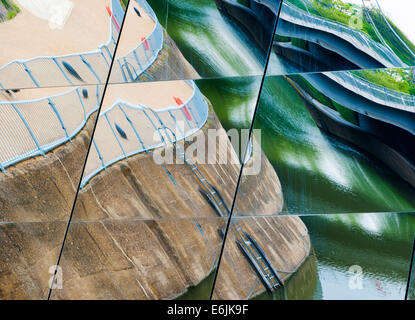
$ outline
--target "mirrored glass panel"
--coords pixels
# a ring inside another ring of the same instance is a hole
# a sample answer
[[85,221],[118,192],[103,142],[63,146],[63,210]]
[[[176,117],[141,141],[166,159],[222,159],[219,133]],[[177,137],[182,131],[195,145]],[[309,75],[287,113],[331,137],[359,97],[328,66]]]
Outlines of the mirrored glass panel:
[[299,217],[289,216],[275,216],[271,217],[233,217],[229,228],[213,294],[213,300],[233,299],[251,299],[268,291],[273,292],[278,291],[285,286],[289,279],[309,258],[311,251],[311,246],[307,228]]
[[300,217],[290,216],[256,217],[233,218],[215,288],[214,299],[274,299],[303,300],[364,299],[375,300],[382,299],[403,300],[405,296],[415,227],[413,214],[400,213],[346,214],[304,216]]
[[412,256],[412,265],[410,269],[411,271],[410,275],[408,278],[407,290],[407,294],[406,298],[409,300],[415,300],[415,273],[413,268],[414,264],[414,259]]
[[49,288],[49,280],[53,273],[58,256],[86,157],[88,146],[102,96],[102,86],[95,86],[39,88],[35,89],[9,90],[0,90],[0,244],[0,299],[46,299]]
[[325,1],[315,0],[287,0],[283,3],[273,44],[272,57],[269,71],[272,75],[302,72],[308,72],[378,68],[386,68],[415,66],[415,24],[411,13],[415,7],[411,1],[403,0],[392,1],[384,0],[329,0]]
[[0,41],[2,49],[0,55],[0,89],[13,89],[58,86],[65,86],[106,83],[125,13],[125,7],[128,1],[122,0],[57,0],[52,2],[48,0],[31,1],[27,0],[5,0],[0,3]]
[[[261,165],[264,157],[270,162],[275,170],[275,178],[265,177],[281,185],[284,204],[283,213],[289,214],[383,212],[405,212],[414,210],[415,160],[413,151],[415,122],[414,113],[413,68],[399,69],[383,69],[320,73],[309,73],[267,77],[264,84],[254,124],[254,132],[249,151],[250,158],[245,168],[237,203],[244,200],[243,191],[250,188],[250,182],[264,176]],[[275,204],[264,212],[264,208],[253,212],[238,212],[245,215],[276,214],[279,206]],[[259,198],[263,190],[257,190]]]
[[280,4],[280,0],[272,1],[186,0],[181,1],[159,0],[133,0],[130,4],[126,17],[125,24],[115,59],[115,66],[110,79],[111,83],[142,81],[176,80],[256,75],[262,75],[264,71],[268,49],[271,43],[275,25],[276,17]]
[[56,288],[52,292],[51,299],[131,299],[138,300],[173,299],[209,299],[214,274],[222,241],[222,231],[227,222],[225,218],[161,219],[163,220],[144,219],[109,218],[101,220],[72,222],[69,231],[62,257],[59,270],[61,278],[57,277]]
[[[115,216],[150,218],[208,217],[227,216],[231,205],[240,169],[239,157],[220,121],[216,115],[213,105],[226,110],[236,105],[232,96],[220,99],[211,91],[215,86],[215,82],[203,84],[200,90],[196,81],[172,81],[109,85],[106,92],[90,152],[87,161],[75,212],[74,219],[82,218],[95,219]],[[235,82],[229,80],[223,90],[233,90]],[[213,97],[212,101],[208,98],[209,94]],[[251,97],[247,96],[247,105]]]
[[37,0],[4,0],[0,1],[0,213],[0,299],[208,299],[213,292],[213,299],[414,299],[413,255],[415,198],[415,38],[413,16],[415,5],[412,0],[104,0]]

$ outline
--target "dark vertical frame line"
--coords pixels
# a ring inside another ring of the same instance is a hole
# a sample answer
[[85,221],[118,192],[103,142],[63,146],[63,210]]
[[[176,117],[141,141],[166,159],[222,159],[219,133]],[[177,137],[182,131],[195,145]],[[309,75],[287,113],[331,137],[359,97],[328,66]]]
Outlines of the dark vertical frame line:
[[411,279],[413,270],[413,266],[415,249],[415,234],[414,237],[412,248],[412,251],[410,260],[410,264],[408,278],[405,292],[405,296],[404,300],[408,300],[409,292],[411,284]]
[[97,116],[94,124],[85,158],[81,172],[78,184],[71,211],[66,227],[62,243],[58,257],[50,288],[48,293],[47,300],[50,300],[53,289],[52,290],[53,286],[62,255],[73,215],[77,200],[81,184],[85,169],[89,154],[93,141],[94,136],[102,106],[105,96],[106,91],[110,78],[112,69],[115,59],[122,32],[127,16],[127,14],[131,0],[129,0],[126,7],[125,12],[124,18],[120,30],[118,40],[115,47],[113,56],[108,73],[104,88],[102,93],[101,102],[99,108],[97,112]]
[[244,156],[242,160],[236,187],[232,202],[232,204],[225,231],[222,244],[214,277],[211,291],[210,296],[210,300],[212,300],[220,267],[221,262],[224,250],[226,243],[228,232],[230,228],[232,221],[233,212],[235,207],[239,189],[244,167],[244,160],[248,151],[248,147],[247,147],[252,136],[253,129],[256,115],[260,101],[262,90],[265,80],[272,49],[274,39],[282,6],[284,0],[281,0],[277,15],[276,16],[275,22],[267,54],[266,62],[264,67],[264,71],[262,77],[255,108],[250,126],[247,144],[245,148]]

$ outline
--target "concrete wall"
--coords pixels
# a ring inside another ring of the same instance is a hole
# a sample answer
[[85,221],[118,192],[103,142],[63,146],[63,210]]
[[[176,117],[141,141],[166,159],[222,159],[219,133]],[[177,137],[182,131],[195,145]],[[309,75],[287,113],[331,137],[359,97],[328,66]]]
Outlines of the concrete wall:
[[[220,218],[199,192],[199,183],[185,164],[166,165],[177,184],[173,184],[161,167],[153,161],[151,155],[141,155],[118,163],[96,177],[80,192],[61,265],[66,275],[63,290],[54,290],[53,299],[168,299],[178,296],[191,286],[197,285],[213,271],[221,243],[220,230],[226,226],[226,219]],[[307,232],[300,219],[295,217],[286,217],[260,221],[243,222],[247,232],[253,233],[278,268],[292,269],[301,264],[310,244],[301,237]],[[268,177],[273,182],[260,178],[250,180],[250,184],[245,186],[246,201],[238,204],[246,212],[273,207],[276,214],[282,208],[282,196],[277,176],[267,159],[263,157],[262,177]],[[218,188],[230,207],[239,171],[239,164],[211,165],[198,166],[208,181]],[[227,269],[225,261],[226,278],[235,279],[242,271],[254,279],[256,275],[238,248],[232,245],[230,251],[236,258],[232,262],[233,270]],[[222,128],[211,108],[210,120],[202,129],[205,135],[208,129]],[[245,288],[239,285],[233,289],[240,295],[245,294]],[[236,293],[222,293],[222,298],[234,298]],[[231,144],[225,152],[235,157]],[[258,286],[257,293],[265,289]]]
[[[156,299],[177,297],[190,287],[198,284],[213,271],[222,240],[219,230],[224,228],[227,220],[219,217],[200,193],[198,181],[185,164],[165,165],[177,184],[172,182],[162,167],[156,164],[149,154],[141,154],[117,163],[95,177],[90,182],[79,194],[61,262],[63,273],[63,289],[54,289],[52,299]],[[40,157],[20,163],[0,176],[1,220],[6,223],[0,225],[0,299],[46,299],[49,287],[49,267],[56,263],[79,178],[94,119],[90,119],[88,126],[73,141],[62,146],[49,153],[47,158]],[[264,223],[243,222],[247,231],[253,234],[278,268],[293,268],[302,263],[303,249],[310,245],[301,241],[305,227],[298,217],[284,217],[278,220]],[[276,173],[264,155],[261,174],[244,185],[245,200],[238,201],[238,208],[244,212],[260,212],[279,213],[283,204],[281,188]],[[239,171],[239,165],[229,163],[221,165],[199,165],[200,170],[209,181],[219,189],[229,206],[232,200]],[[227,252],[235,257],[233,262],[241,266],[241,271],[230,269],[225,259],[224,268],[226,277],[235,279],[234,272],[242,272],[252,278],[256,276],[253,270],[245,268],[247,262],[230,237],[230,248]],[[211,107],[209,119],[201,132],[205,133],[210,128],[222,128]],[[248,285],[239,285],[231,292],[219,291],[221,296],[228,297],[244,295]],[[237,157],[229,142],[225,151],[218,150],[218,157]],[[258,293],[265,288],[258,287]]]
[[85,159],[91,131],[96,117],[93,115],[87,123],[87,127],[78,134],[72,141],[57,148],[47,154],[47,158],[39,157],[21,162],[14,166],[8,168],[7,172],[0,174],[0,279],[0,299],[46,299],[49,288],[49,268],[56,263],[63,239],[67,222],[72,206],[82,167]]
[[[80,192],[61,263],[63,274],[63,290],[54,290],[53,299],[155,299],[176,297],[208,276],[213,271],[222,240],[219,231],[225,227],[227,219],[219,218],[199,192],[199,186],[194,176],[185,165],[166,166],[181,188],[175,186],[161,167],[148,155],[140,155],[116,164],[97,176]],[[35,188],[36,201],[21,198],[21,204],[30,215],[16,215],[12,218],[10,208],[9,223],[0,226],[1,247],[0,252],[0,297],[4,299],[43,299],[47,297],[50,266],[55,264],[58,255],[71,205],[70,198],[74,196],[74,188],[65,194],[67,205],[48,210],[49,204],[60,201],[47,198],[63,191],[59,183],[58,188],[53,184],[42,185],[46,191],[42,192],[41,186]],[[285,217],[270,223],[244,222],[247,232],[254,234],[277,268],[292,268],[301,263],[299,255],[305,244],[299,240],[305,228],[298,217]],[[278,213],[282,206],[282,195],[277,176],[267,159],[263,157],[261,174],[243,186],[247,201],[238,202],[238,206],[245,212],[263,211]],[[200,165],[201,172],[222,192],[226,202],[230,205],[239,170],[239,164],[227,165]],[[83,131],[72,143],[61,146],[60,155],[53,163],[75,165],[74,158],[76,154],[81,162],[82,152],[74,153],[71,145],[86,147],[87,133]],[[233,266],[241,266],[234,270],[226,267],[227,263],[225,258],[224,267],[230,279],[237,277],[233,272],[246,272],[250,279],[256,276],[253,270],[245,267],[248,263],[238,248],[232,244],[229,253],[234,255]],[[11,168],[9,174],[12,178],[20,173],[25,178],[38,168],[49,167],[52,156],[20,163],[17,168]],[[245,294],[247,285],[235,287],[231,293],[221,292],[222,297],[232,297]],[[221,127],[219,122],[211,109],[210,119],[202,130]],[[73,185],[76,181],[75,176],[66,175],[67,180],[60,183]],[[236,157],[230,144],[227,149],[228,156]],[[65,165],[67,172],[74,172]],[[258,293],[265,289],[258,286]],[[57,169],[51,172],[60,175]]]
[[6,173],[0,173],[0,222],[38,222],[66,220],[74,198],[88,147],[90,136],[96,116],[92,115],[88,121],[86,127],[73,139],[71,143],[67,143],[47,153],[47,157],[39,156],[19,163],[8,168]]
[[[242,227],[244,231],[252,235],[271,261],[275,269],[288,272],[279,272],[280,277],[286,280],[304,263],[309,255],[311,246],[310,240],[307,229],[299,217],[291,216],[279,216],[267,217],[262,217],[235,219],[234,223]],[[258,278],[256,274],[238,246],[235,240],[239,239],[234,231],[229,232],[225,249],[224,254],[215,289],[214,299],[245,299],[249,296],[254,296],[264,292],[266,289],[260,281],[255,285]]]

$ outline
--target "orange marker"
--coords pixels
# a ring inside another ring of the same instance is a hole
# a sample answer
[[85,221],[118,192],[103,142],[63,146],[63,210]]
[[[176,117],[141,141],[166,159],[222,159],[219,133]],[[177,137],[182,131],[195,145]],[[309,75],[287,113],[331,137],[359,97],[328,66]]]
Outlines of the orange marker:
[[108,7],[110,6],[106,6],[106,9],[110,17],[112,16],[112,13],[110,8]]
[[[185,115],[187,119],[191,121],[192,119],[192,118],[186,106],[185,106],[182,108]],[[180,98],[173,96],[173,98],[178,106],[182,106],[183,104],[182,100]]]
[[141,41],[144,42],[145,49],[148,50],[149,50],[149,45],[147,40],[144,36],[143,38],[142,36]]
[[118,31],[119,33],[120,31],[120,27],[118,23],[115,18],[116,17],[112,15],[112,13],[111,9],[107,6],[106,5],[106,9],[110,17],[111,17],[114,24]]
[[173,96],[173,98],[178,106],[182,105],[183,103],[181,99],[177,97]]

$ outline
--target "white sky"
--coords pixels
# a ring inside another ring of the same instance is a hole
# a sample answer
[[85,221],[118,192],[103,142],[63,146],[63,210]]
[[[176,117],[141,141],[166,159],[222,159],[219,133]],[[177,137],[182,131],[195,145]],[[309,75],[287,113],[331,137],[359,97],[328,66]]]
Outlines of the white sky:
[[[415,0],[378,0],[378,2],[386,16],[388,16],[401,31],[415,44]],[[362,0],[342,0],[345,2],[354,3],[362,6]],[[376,4],[376,0],[369,0],[375,4]],[[368,0],[365,1],[369,2]]]
[[415,0],[378,0],[381,7],[384,12],[405,35],[415,44]]

